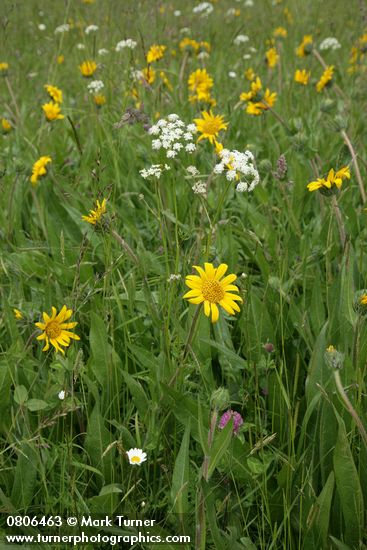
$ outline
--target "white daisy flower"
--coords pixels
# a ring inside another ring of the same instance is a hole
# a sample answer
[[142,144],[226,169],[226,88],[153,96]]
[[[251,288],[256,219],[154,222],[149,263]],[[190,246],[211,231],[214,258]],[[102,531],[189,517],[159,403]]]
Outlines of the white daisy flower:
[[132,448],[126,453],[128,457],[130,465],[138,465],[140,466],[143,462],[147,460],[147,454],[141,449],[136,448]]

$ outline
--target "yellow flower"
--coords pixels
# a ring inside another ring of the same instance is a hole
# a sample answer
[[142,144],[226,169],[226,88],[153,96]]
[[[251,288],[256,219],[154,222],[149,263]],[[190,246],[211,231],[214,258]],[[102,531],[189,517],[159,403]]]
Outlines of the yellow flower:
[[212,78],[205,69],[198,69],[190,74],[188,81],[188,86],[190,91],[197,93],[208,93],[213,86],[214,83]]
[[296,55],[300,57],[303,57],[310,54],[312,50],[312,41],[313,43],[312,35],[305,35],[303,38],[302,43],[297,47],[296,51]]
[[262,110],[260,106],[260,103],[256,103],[250,102],[247,104],[246,111],[247,113],[251,115],[260,115],[262,114]]
[[271,47],[265,54],[266,60],[266,62],[269,68],[274,68],[277,64],[279,60],[279,55],[275,47]]
[[9,64],[6,62],[0,62],[0,74],[6,75],[7,72],[9,68]]
[[255,80],[256,76],[256,75],[253,69],[251,67],[247,69],[244,74],[246,79],[250,81],[251,81]]
[[96,201],[96,205],[95,210],[90,210],[90,211],[89,215],[84,216],[83,214],[82,219],[93,225],[95,225],[100,222],[104,214],[106,214],[106,199],[103,199],[101,204],[99,200]]
[[150,84],[154,83],[156,76],[156,72],[152,67],[148,66],[149,67],[145,68],[142,70],[143,82]]
[[63,103],[62,91],[58,88],[56,86],[50,85],[44,85],[44,87],[49,95],[53,101],[59,104]]
[[293,17],[289,9],[289,8],[285,7],[283,12],[285,17],[286,18],[288,23],[291,25],[293,24]]
[[106,103],[106,97],[102,94],[97,94],[93,96],[93,98],[94,102],[97,107],[100,107]]
[[52,160],[50,156],[41,156],[34,164],[32,170],[32,175],[30,179],[31,183],[35,186],[38,182],[38,179],[43,176],[47,175],[47,171],[46,167],[50,162],[51,164]]
[[327,178],[319,178],[315,181],[311,182],[307,185],[308,190],[311,192],[319,190],[323,191],[327,193],[331,190],[340,189],[342,185],[342,181],[345,179],[350,179],[351,177],[349,167],[343,167],[336,172],[332,168],[329,172]]
[[180,50],[184,50],[186,49],[190,50],[191,49],[195,52],[197,52],[199,50],[200,46],[199,42],[198,42],[195,40],[188,38],[190,37],[185,37],[180,41],[179,46]]
[[23,315],[21,311],[15,308],[13,310],[15,318],[18,320],[19,320],[23,319]]
[[367,294],[365,293],[360,296],[360,304],[365,305],[367,305]]
[[301,70],[297,69],[295,72],[294,77],[294,81],[303,85],[307,85],[310,77],[310,71],[304,70],[306,69]]
[[171,83],[166,75],[164,71],[160,71],[159,75],[164,85],[171,91],[173,91],[173,87]]
[[332,353],[336,351],[336,348],[332,345],[330,345],[328,346],[326,351],[329,353]]
[[65,117],[61,114],[60,107],[58,103],[50,102],[49,103],[45,103],[42,107],[43,110],[47,120],[50,121],[62,119]]
[[44,332],[36,338],[39,340],[45,340],[46,343],[42,351],[47,351],[51,344],[56,350],[64,354],[65,353],[61,346],[68,347],[71,339],[80,340],[79,336],[68,330],[73,328],[79,323],[75,322],[66,322],[71,316],[73,312],[64,305],[58,315],[56,308],[52,306],[52,314],[51,318],[46,312],[43,312],[43,318],[44,322],[38,322],[34,324]]
[[243,302],[241,297],[230,292],[239,292],[238,286],[232,284],[237,278],[235,274],[230,274],[223,278],[228,268],[227,264],[220,264],[218,268],[214,268],[212,263],[205,263],[203,268],[199,266],[192,266],[200,275],[188,275],[185,280],[185,283],[191,290],[184,295],[183,298],[194,304],[199,304],[204,303],[204,312],[207,317],[211,316],[212,323],[218,322],[219,314],[218,303],[228,314],[233,315],[241,310],[236,302]]
[[65,59],[64,55],[60,54],[62,55],[58,55],[57,58],[57,63],[60,64],[64,63]]
[[166,49],[166,46],[162,45],[153,44],[150,48],[146,56],[147,62],[149,64],[156,61],[160,60],[163,56]]
[[2,118],[1,121],[2,129],[4,133],[10,132],[12,128],[12,126],[8,120],[4,118]]
[[328,66],[323,73],[316,85],[316,88],[317,92],[321,92],[325,87],[329,85],[332,80],[334,70],[334,66]]
[[89,60],[85,61],[79,65],[79,69],[82,75],[87,78],[93,76],[97,68],[97,65],[95,61],[94,61]]
[[213,115],[211,109],[209,112],[205,111],[202,112],[202,119],[194,119],[195,124],[196,122],[197,129],[202,135],[198,138],[198,142],[203,139],[208,139],[211,143],[215,142],[217,137],[220,130],[227,130],[228,124],[224,122],[224,117],[220,115]]
[[279,26],[281,27],[278,27],[274,30],[273,35],[274,37],[278,37],[283,38],[287,37],[287,30],[283,27]]
[[268,89],[266,89],[263,100],[264,101],[259,103],[263,106],[261,108],[265,110],[266,110],[270,107],[273,107],[276,101],[277,96],[277,92],[272,92]]

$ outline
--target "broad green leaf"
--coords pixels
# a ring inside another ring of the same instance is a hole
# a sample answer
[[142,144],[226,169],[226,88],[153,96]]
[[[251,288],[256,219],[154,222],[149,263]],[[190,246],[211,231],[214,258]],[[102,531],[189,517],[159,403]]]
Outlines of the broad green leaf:
[[188,513],[189,509],[188,502],[189,474],[189,454],[190,432],[190,421],[186,427],[179,451],[175,463],[173,471],[172,481],[171,496],[176,513],[181,514]]
[[215,434],[213,443],[209,453],[209,464],[208,471],[207,480],[209,480],[215,469],[218,465],[225,452],[226,452],[231,442],[233,435],[233,420],[231,419],[227,424],[224,429],[220,431]]
[[335,413],[337,418],[339,427],[337,440],[334,451],[334,468],[337,490],[339,494],[345,525],[345,539],[351,544],[357,547],[364,527],[364,502],[357,469],[355,465],[347,436],[344,422],[337,412]]
[[94,312],[91,313],[90,338],[90,342],[92,354],[91,367],[94,374],[100,385],[105,389],[108,387],[108,380],[110,368],[110,363],[111,359],[109,351],[108,336],[105,323],[101,317]]
[[315,520],[315,525],[316,531],[319,537],[320,544],[323,548],[327,548],[327,537],[329,529],[329,524],[331,507],[334,489],[334,473],[330,471],[330,474],[326,482],[326,483],[316,501],[315,506],[317,510]]
[[39,470],[39,462],[37,453],[34,447],[30,444],[24,441],[19,448],[19,452],[14,473],[14,481],[11,496],[11,502],[18,511],[25,511],[32,502],[35,492],[37,481],[37,474]]
[[14,393],[14,399],[17,404],[22,405],[27,401],[28,397],[28,392],[26,388],[22,385],[20,385],[15,388]]
[[27,407],[29,411],[34,412],[39,411],[45,409],[49,406],[48,403],[42,400],[38,399],[29,399],[26,403],[26,407]]
[[105,482],[109,483],[114,469],[113,465],[114,463],[115,450],[113,448],[102,458],[104,452],[113,440],[110,433],[105,426],[103,417],[101,416],[98,403],[96,404],[89,418],[87,429],[87,432],[84,445],[89,457],[91,465],[103,473]]

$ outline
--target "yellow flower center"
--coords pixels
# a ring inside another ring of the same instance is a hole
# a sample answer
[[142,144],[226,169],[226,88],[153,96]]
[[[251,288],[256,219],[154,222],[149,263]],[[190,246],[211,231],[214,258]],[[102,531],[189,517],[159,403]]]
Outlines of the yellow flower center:
[[205,134],[211,135],[215,135],[220,129],[221,124],[220,121],[219,121],[214,118],[208,120],[207,121],[206,119],[202,126],[202,132]]
[[218,281],[214,280],[208,280],[203,282],[202,288],[202,292],[204,299],[212,303],[217,303],[225,297],[225,293],[222,287]]
[[130,460],[133,463],[140,463],[141,459],[139,456],[132,456]]
[[50,321],[47,325],[45,329],[45,331],[47,335],[50,339],[54,339],[59,337],[62,331],[61,327],[60,329],[60,324],[56,321]]

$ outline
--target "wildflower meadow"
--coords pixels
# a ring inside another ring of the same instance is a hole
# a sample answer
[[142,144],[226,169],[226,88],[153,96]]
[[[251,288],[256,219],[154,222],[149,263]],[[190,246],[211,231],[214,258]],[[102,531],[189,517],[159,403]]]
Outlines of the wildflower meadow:
[[365,0],[186,0],[2,0],[0,16],[0,549],[22,548],[256,550],[367,550],[367,247],[367,156],[366,152],[367,46],[367,5]]

